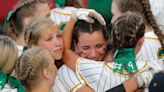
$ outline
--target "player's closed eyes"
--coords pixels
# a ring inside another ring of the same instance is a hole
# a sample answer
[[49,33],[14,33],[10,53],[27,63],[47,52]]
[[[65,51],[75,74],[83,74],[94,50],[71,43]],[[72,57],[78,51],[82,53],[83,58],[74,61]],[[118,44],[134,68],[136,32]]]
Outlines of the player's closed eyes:
[[45,41],[52,41],[53,40],[53,36],[51,36]]
[[96,48],[102,48],[104,46],[102,44],[98,44],[97,46],[96,44]]
[[82,46],[83,50],[89,50],[89,46],[83,46],[83,48]]

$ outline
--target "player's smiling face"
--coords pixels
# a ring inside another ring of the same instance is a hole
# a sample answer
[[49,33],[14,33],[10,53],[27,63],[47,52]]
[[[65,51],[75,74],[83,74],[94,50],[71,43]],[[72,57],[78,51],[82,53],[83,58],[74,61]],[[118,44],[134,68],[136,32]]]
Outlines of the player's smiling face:
[[79,38],[77,44],[77,51],[78,51],[80,56],[86,58],[93,60],[99,61],[100,59],[101,61],[104,56],[105,52],[104,48],[106,47],[106,42],[103,35],[102,31],[100,30],[101,31],[96,31],[92,33],[88,33],[80,32],[79,35],[80,33]]

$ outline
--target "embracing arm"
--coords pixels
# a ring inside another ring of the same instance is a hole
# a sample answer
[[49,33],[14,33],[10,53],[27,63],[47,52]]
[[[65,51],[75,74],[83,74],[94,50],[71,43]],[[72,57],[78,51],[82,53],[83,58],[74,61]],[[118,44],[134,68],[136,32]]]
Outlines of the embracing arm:
[[118,92],[118,90],[125,92],[134,92],[139,88],[147,88],[149,85],[152,79],[154,74],[158,72],[159,71],[152,68],[147,68],[149,69],[146,69],[142,71],[137,72],[134,76],[130,78],[120,85],[108,90],[108,91],[105,92]]
[[75,24],[76,23],[76,19],[72,18],[71,18],[69,22],[67,24],[64,30],[63,35],[63,41],[64,47],[63,58],[63,62],[70,68],[74,71],[75,71],[76,64],[76,60],[77,60],[79,56],[74,53],[71,49],[72,36],[72,32]]
[[78,10],[74,12],[71,16],[71,18],[69,22],[67,24],[64,30],[63,37],[64,49],[63,58],[63,62],[70,68],[75,71],[76,63],[76,62],[79,57],[78,55],[71,50],[72,34],[73,29],[75,24],[77,20],[77,19],[84,20],[87,22],[92,23],[95,21],[91,18],[93,17],[97,19],[100,23],[102,25],[106,25],[105,21],[101,15],[95,11],[91,9],[78,9]]
[[94,92],[91,88],[87,86],[84,86],[80,88],[75,92]]
[[136,82],[134,77],[131,77],[131,78],[124,82],[123,84],[126,92],[135,92],[138,88],[138,86]]
[[137,85],[134,79],[134,77],[132,77],[126,81],[118,86],[114,87],[115,88],[110,89],[107,91],[105,92],[135,92],[137,89]]
[[[70,68],[74,71],[75,71],[76,64],[76,60],[77,60],[79,56],[76,55],[71,49],[72,35],[73,28],[76,22],[76,20],[72,18],[71,18],[67,25],[66,26],[64,30],[63,37],[64,48],[63,59],[64,63]],[[85,85],[83,86],[76,91],[77,92],[94,92],[91,88]]]

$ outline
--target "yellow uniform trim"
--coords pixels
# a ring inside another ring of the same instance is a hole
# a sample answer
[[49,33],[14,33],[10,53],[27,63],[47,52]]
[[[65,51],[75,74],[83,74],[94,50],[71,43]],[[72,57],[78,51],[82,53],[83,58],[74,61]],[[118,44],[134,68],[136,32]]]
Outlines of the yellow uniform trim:
[[144,37],[145,39],[154,40],[159,40],[159,38],[148,37]]
[[81,59],[84,59],[82,58],[78,58],[77,61],[77,65],[76,66],[77,70],[79,73],[80,80],[83,80],[86,86],[87,83],[83,76],[80,72],[78,65],[79,65]]
[[50,11],[57,13],[58,14],[59,14],[67,16],[71,16],[71,14],[70,13],[66,13],[53,10]]
[[[124,76],[131,76],[131,74],[123,74],[118,71],[115,72],[117,73]],[[108,67],[108,69],[113,71],[115,69],[113,68],[107,64],[104,65],[107,67]],[[147,61],[144,65],[139,71],[143,69],[147,66]],[[135,72],[136,73],[131,73],[133,74],[137,73]]]
[[76,89],[74,88],[79,88],[77,87],[81,85],[81,83],[80,83],[76,85],[68,92],[72,92]]

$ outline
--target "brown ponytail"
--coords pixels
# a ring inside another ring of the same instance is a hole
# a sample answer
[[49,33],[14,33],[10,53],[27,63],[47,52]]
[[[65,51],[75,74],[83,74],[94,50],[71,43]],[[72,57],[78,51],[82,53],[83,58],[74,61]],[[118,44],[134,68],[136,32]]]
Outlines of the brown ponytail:
[[120,17],[114,22],[112,30],[112,34],[111,35],[113,39],[113,42],[116,48],[134,48],[137,42],[140,38],[144,36],[145,28],[144,23],[141,17],[141,16],[136,15],[132,14],[134,15],[129,14],[131,15],[125,15]]
[[146,22],[147,24],[152,26],[156,35],[157,35],[160,41],[163,48],[164,48],[164,43],[163,42],[164,38],[164,34],[163,36],[161,29],[160,31],[158,24],[157,26],[156,20],[155,20],[153,15],[151,9],[150,5],[149,0],[139,0],[143,7],[143,11],[146,19]]

